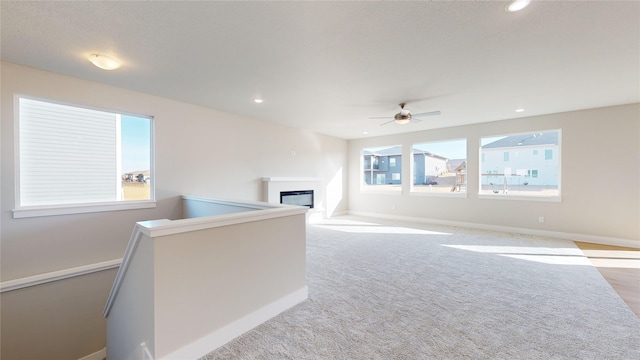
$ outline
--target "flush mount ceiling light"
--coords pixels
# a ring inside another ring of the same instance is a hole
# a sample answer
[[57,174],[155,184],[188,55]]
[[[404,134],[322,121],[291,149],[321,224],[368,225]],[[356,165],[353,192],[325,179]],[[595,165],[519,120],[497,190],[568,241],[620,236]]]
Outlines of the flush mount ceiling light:
[[516,109],[515,112],[524,112],[524,109],[522,108],[518,108],[520,109]]
[[263,103],[264,101],[263,99],[259,98],[255,98],[253,101],[258,104]]
[[107,70],[113,70],[119,68],[121,65],[119,61],[108,56],[99,54],[91,54],[88,59],[96,66],[102,69]]
[[516,12],[521,10],[528,6],[530,4],[530,0],[513,0],[506,6],[505,10],[508,12]]

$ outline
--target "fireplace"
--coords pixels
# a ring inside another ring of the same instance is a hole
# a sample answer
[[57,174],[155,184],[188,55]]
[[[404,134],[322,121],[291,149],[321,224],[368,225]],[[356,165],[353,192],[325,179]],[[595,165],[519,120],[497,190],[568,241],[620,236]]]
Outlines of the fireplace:
[[308,177],[262,177],[263,187],[263,201],[275,204],[289,204],[306,206],[308,208],[307,219],[314,221],[321,220],[324,216],[325,212],[324,203],[324,187],[322,178]]
[[297,190],[295,191],[280,191],[280,203],[283,204],[293,205],[306,206],[310,208],[314,208],[314,190]]

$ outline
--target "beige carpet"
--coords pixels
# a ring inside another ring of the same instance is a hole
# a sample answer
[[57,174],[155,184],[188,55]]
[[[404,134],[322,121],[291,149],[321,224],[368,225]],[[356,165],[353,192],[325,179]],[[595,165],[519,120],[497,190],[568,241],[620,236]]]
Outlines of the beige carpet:
[[207,355],[203,359],[587,359],[640,359],[640,321],[572,242],[560,240],[432,226],[385,226],[346,217],[307,227],[307,275],[309,299]]

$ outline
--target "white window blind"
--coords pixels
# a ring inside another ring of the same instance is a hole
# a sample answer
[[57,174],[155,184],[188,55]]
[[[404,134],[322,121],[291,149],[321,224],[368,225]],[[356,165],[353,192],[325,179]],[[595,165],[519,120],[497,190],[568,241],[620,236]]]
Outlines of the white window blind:
[[19,98],[19,203],[21,207],[109,202],[118,201],[121,197],[119,160],[118,156],[120,137],[120,115],[113,113],[69,106],[23,98]]

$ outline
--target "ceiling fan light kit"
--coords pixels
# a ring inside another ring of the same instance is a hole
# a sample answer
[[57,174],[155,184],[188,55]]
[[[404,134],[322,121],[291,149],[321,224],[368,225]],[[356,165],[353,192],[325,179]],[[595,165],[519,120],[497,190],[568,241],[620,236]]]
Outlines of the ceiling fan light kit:
[[385,125],[389,123],[394,122],[399,125],[403,125],[407,124],[412,121],[421,121],[415,117],[423,116],[430,116],[439,115],[442,113],[439,111],[435,111],[423,113],[416,114],[412,115],[410,110],[404,108],[407,103],[400,103],[401,111],[396,114],[392,117],[374,117],[369,119],[383,119],[387,118],[392,120],[379,125]]

